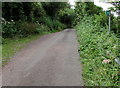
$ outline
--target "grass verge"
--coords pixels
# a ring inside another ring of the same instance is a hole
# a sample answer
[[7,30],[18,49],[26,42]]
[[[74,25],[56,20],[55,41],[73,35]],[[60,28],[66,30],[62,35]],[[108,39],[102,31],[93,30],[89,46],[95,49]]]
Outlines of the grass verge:
[[[118,50],[118,39],[114,33],[112,33],[108,34],[107,29],[100,27],[100,25],[94,25],[93,20],[92,18],[84,18],[84,21],[81,21],[81,24],[80,24],[75,27],[77,34],[77,38],[80,45],[79,46],[79,51],[82,64],[83,68],[83,77],[85,84],[85,86],[120,86],[120,82],[119,77],[120,77],[119,66],[115,61],[116,57],[117,59],[119,55]],[[108,59],[108,62],[104,62],[107,61]]]

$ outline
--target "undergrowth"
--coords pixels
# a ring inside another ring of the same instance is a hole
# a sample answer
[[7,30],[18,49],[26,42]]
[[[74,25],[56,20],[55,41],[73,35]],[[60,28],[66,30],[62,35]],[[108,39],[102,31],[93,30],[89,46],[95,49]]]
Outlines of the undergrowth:
[[[112,33],[108,34],[108,30],[107,29],[102,27],[98,24],[96,24],[94,23],[94,19],[91,17],[85,17],[75,28],[77,32],[77,36],[79,44],[80,44],[79,46],[80,60],[82,61],[83,71],[83,77],[85,84],[85,86],[120,86],[120,81],[119,76],[120,78],[119,66],[115,61],[116,57],[117,59],[119,55],[118,50],[118,39],[114,33]],[[109,60],[109,62],[105,63],[104,60]]]

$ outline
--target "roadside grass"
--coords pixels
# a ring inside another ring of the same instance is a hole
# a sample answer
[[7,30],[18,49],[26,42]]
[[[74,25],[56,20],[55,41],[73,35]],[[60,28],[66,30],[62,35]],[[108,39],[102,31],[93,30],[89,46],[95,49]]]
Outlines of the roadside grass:
[[34,40],[38,39],[41,35],[46,34],[48,34],[48,32],[43,32],[45,33],[35,35],[27,36],[29,37],[15,39],[7,38],[3,40],[3,43],[1,49],[2,47],[1,51],[2,49],[2,65],[3,67],[6,63],[7,65],[7,62],[9,62],[9,60],[13,57],[15,53],[25,46],[25,45]]
[[[77,37],[79,44],[79,50],[78,50],[80,54],[80,59],[82,63],[83,71],[83,77],[85,84],[85,86],[120,86],[120,75],[119,66],[115,61],[115,59],[119,56],[118,47],[119,47],[118,43],[118,39],[115,34],[111,32],[112,33],[108,34],[107,29],[103,28],[99,25],[97,25],[93,23],[93,19],[88,17],[89,18],[84,18],[84,20],[79,24],[75,27],[77,35]],[[104,63],[103,60],[110,60],[110,62],[108,63]]]

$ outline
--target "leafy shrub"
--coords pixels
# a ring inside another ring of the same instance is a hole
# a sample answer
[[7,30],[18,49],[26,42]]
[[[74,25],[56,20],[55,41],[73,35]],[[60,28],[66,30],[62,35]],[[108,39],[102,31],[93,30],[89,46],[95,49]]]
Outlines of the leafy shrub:
[[40,18],[39,22],[46,25],[50,28],[51,31],[55,30],[59,30],[57,31],[62,30],[66,27],[66,26],[59,21],[54,19],[53,20],[49,17],[44,17]]
[[58,20],[61,20],[59,21],[63,23],[66,24],[67,27],[72,27],[73,22],[75,18],[75,14],[74,10],[69,8],[64,8],[66,9],[62,9],[59,11],[58,12],[57,16]]
[[41,17],[39,20],[39,22],[46,25],[52,30],[53,27],[52,20],[50,17]]
[[48,26],[47,25],[41,24],[42,25],[39,25],[36,27],[36,31],[35,32],[40,34],[44,32],[50,32],[50,30]]
[[3,31],[2,29],[3,36],[4,38],[8,38],[9,36],[9,38],[22,37],[26,37],[33,34],[39,33],[46,32],[50,31],[48,26],[47,26],[43,24],[41,24],[29,22],[18,21],[16,22],[13,21],[9,22],[5,21],[7,22],[3,23],[2,27]]
[[108,20],[108,16],[105,15],[107,14],[101,13],[98,15],[95,14],[94,16],[95,18],[94,17],[95,21],[94,19],[95,24],[100,24],[101,26],[105,26],[109,23],[107,22]]
[[59,31],[64,29],[65,28],[67,27],[59,21],[57,20],[53,20],[53,26],[54,30],[58,30]]
[[18,31],[16,25],[17,24],[13,21],[9,22],[6,21],[5,23],[2,23],[2,33],[3,37],[14,37],[14,34],[15,36]]
[[120,24],[119,26],[120,22],[120,16],[118,16],[118,17],[113,19],[111,23],[112,23],[111,28],[111,30],[115,32],[118,36],[119,38],[120,36]]
[[[85,83],[86,86],[118,86],[119,82],[119,77],[120,73],[119,72],[119,65],[113,60],[119,56],[118,49],[118,39],[114,33],[112,33],[108,34],[107,29],[106,29],[102,27],[98,24],[97,25],[93,23],[94,19],[91,17],[85,17],[81,22],[81,24],[77,25],[76,28],[78,39],[79,44],[80,42],[79,51],[83,67],[83,76]],[[102,63],[104,59],[105,60],[108,59],[112,62],[108,63]]]
[[28,22],[30,23],[26,22],[22,22],[21,25],[20,24],[18,30],[20,30],[22,35],[27,36],[35,33],[35,31],[38,25],[37,25],[33,23],[32,23]]

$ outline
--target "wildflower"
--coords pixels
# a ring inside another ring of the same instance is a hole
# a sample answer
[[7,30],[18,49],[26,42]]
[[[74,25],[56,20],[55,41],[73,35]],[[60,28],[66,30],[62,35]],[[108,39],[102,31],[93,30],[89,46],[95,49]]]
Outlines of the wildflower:
[[5,19],[3,18],[0,19],[3,21],[5,21]]
[[101,62],[103,63],[108,63],[112,61],[110,59],[106,59]]
[[9,24],[10,24],[10,22],[6,22]]

